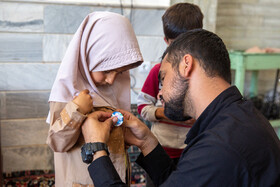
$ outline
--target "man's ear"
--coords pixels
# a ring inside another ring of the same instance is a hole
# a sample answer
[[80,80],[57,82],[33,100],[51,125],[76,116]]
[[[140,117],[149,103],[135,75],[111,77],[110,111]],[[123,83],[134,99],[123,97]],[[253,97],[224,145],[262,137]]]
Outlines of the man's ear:
[[182,67],[180,67],[182,74],[185,78],[188,78],[190,75],[192,71],[194,62],[194,58],[189,54],[188,54],[184,55],[184,56],[180,65]]

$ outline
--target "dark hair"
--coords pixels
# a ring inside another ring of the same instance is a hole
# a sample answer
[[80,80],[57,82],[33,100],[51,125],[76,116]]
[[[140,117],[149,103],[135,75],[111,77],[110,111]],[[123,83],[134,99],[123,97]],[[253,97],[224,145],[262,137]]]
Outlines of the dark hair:
[[196,5],[189,3],[179,3],[172,6],[167,9],[162,17],[163,27],[164,32],[166,39],[174,39],[181,34],[189,30],[203,27],[203,15],[199,7]]
[[229,83],[231,83],[231,79],[230,62],[229,55],[225,45],[222,40],[222,39],[212,32],[201,29],[195,29],[182,34],[172,42],[170,46],[166,50],[163,55],[163,59],[167,54],[167,61],[171,63],[173,68],[178,71],[179,65],[184,55],[189,54],[198,60],[199,65],[203,68],[207,75],[207,76],[212,77],[218,76],[222,78]]

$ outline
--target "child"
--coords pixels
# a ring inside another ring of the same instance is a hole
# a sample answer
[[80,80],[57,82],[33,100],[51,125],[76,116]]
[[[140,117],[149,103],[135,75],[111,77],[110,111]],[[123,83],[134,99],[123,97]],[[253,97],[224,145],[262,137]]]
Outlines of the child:
[[[55,173],[55,185],[59,187],[82,186],[94,186],[87,170],[87,164],[82,162],[81,153],[81,148],[84,143],[83,137],[81,133],[81,125],[86,117],[87,113],[91,112],[93,107],[106,107],[121,108],[126,110],[130,110],[130,80],[129,69],[139,66],[143,61],[134,31],[128,20],[124,17],[118,14],[106,12],[95,12],[88,15],[81,24],[74,36],[70,44],[62,61],[49,97],[50,108],[49,115],[47,120],[50,124],[50,129],[48,134],[47,143],[54,151]],[[112,160],[120,175],[121,179],[125,182],[126,178],[125,174],[126,166],[123,158],[120,160]]]
[[[192,119],[185,122],[175,122],[168,119],[164,114],[164,110],[158,97],[160,88],[158,77],[160,67],[160,63],[154,66],[149,73],[140,93],[137,98],[138,112],[144,119],[152,122],[151,130],[156,137],[167,153],[173,160],[176,165],[180,157],[181,153],[186,146],[184,142],[186,135],[194,122],[194,120]],[[164,40],[168,46],[178,35],[192,29],[198,28],[202,28],[203,24],[202,22],[203,18],[203,15],[199,7],[196,5],[188,3],[178,3],[168,8],[162,17],[163,26],[164,34],[165,35]],[[150,180],[147,176],[147,186],[151,187],[152,185]]]

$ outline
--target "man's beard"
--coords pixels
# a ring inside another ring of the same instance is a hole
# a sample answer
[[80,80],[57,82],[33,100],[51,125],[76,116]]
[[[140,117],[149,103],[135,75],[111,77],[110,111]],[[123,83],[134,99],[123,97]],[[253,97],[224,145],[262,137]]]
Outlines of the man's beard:
[[[186,114],[187,110],[185,106],[190,104],[192,103],[187,98],[187,94],[189,86],[189,83],[187,79],[185,79],[179,75],[177,76],[176,76],[172,82],[174,82],[172,89],[174,89],[173,91],[174,95],[171,97],[167,103],[165,100],[164,111],[165,116],[172,120],[177,121],[185,121],[192,118],[190,116]],[[190,109],[191,109],[191,106],[186,106]]]

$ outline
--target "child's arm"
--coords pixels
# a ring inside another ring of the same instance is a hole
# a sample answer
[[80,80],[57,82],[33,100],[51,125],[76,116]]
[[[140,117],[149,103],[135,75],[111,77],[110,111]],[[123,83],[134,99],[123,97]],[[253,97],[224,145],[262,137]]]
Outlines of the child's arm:
[[157,99],[158,101],[157,96],[159,92],[159,83],[158,76],[160,68],[160,64],[156,64],[151,70],[148,75],[142,88],[141,91],[138,96],[137,101],[138,108],[138,112],[145,120],[152,121],[157,121],[156,111],[157,111],[159,107],[157,105],[156,107]]
[[51,118],[50,127],[47,140],[47,144],[51,147],[53,151],[58,152],[65,152],[70,150],[74,146],[78,139],[80,135],[81,131],[80,127],[86,117],[85,113],[86,114],[91,111],[93,107],[92,103],[92,99],[88,92],[89,91],[82,91],[74,100],[67,103],[53,102],[50,103],[50,116]]

